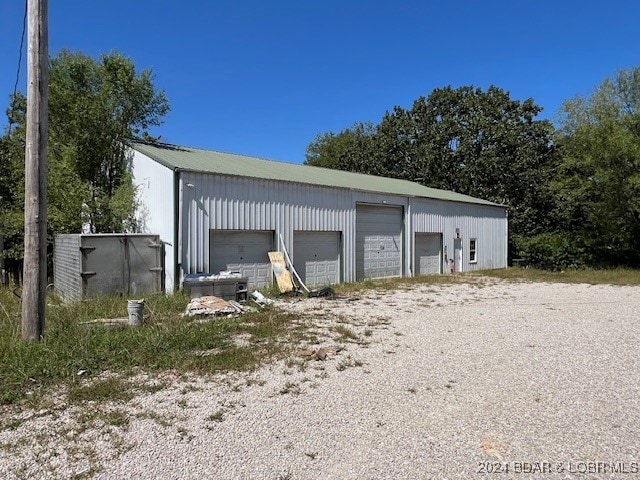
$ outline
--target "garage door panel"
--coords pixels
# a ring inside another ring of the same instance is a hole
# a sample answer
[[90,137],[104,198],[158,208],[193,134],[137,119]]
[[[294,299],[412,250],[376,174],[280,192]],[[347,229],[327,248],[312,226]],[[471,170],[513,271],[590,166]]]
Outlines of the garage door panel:
[[293,239],[293,264],[305,284],[311,286],[340,283],[339,270],[340,232],[302,231],[295,231]]
[[243,277],[247,277],[250,288],[261,288],[272,284],[271,266],[269,262],[267,252],[273,249],[273,232],[267,231],[236,231],[210,230],[210,273],[217,273],[222,270],[239,271]]
[[402,251],[401,247],[402,229],[402,208],[389,206],[358,205],[356,216],[356,277],[358,281],[367,278],[382,278],[398,276],[402,276]]

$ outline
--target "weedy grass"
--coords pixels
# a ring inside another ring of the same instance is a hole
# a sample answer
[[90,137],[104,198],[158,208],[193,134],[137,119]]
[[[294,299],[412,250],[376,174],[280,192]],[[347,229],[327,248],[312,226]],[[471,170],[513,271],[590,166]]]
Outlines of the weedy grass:
[[570,269],[559,271],[540,270],[540,269],[516,267],[511,267],[507,269],[491,270],[478,271],[468,275],[473,276],[481,275],[487,277],[492,277],[506,280],[521,281],[544,282],[571,283],[602,284],[621,285],[640,285],[640,270],[624,268],[598,269]]
[[340,339],[344,341],[355,341],[359,340],[359,335],[351,329],[341,324],[336,324],[333,328],[334,331],[340,335]]
[[[270,308],[236,318],[221,318],[201,324],[181,316],[189,300],[185,295],[151,295],[145,299],[145,322],[135,329],[125,326],[115,328],[99,323],[85,323],[100,319],[127,317],[126,300],[120,297],[101,297],[71,304],[63,304],[53,296],[48,297],[44,340],[40,342],[25,342],[21,340],[20,301],[10,288],[0,288],[0,405],[17,403],[28,397],[35,399],[53,385],[67,385],[70,402],[113,399],[127,400],[137,388],[125,378],[142,370],[150,373],[169,370],[180,372],[210,373],[233,370],[237,371],[250,370],[272,358],[284,358],[297,343],[305,338],[308,327],[294,315]],[[337,285],[333,288],[337,295],[351,295],[373,290],[379,293],[415,285],[423,285],[483,282],[483,278],[491,277],[511,281],[533,281],[625,285],[640,285],[640,270],[624,269],[587,269],[556,272],[517,268],[488,270],[456,275],[435,275],[377,280]],[[237,345],[234,340],[239,334],[251,339],[247,345]],[[336,331],[346,338],[351,338],[353,331]],[[117,378],[99,377],[106,372],[114,373]]]
[[[166,371],[210,373],[231,370],[239,371],[252,369],[267,359],[285,353],[295,341],[294,337],[302,332],[293,315],[271,308],[234,318],[219,318],[203,324],[181,316],[189,299],[182,295],[152,295],[145,299],[145,320],[142,326],[134,328],[126,326],[115,328],[98,323],[84,323],[98,319],[114,318],[126,316],[126,302],[123,298],[103,297],[70,304],[59,304],[52,296],[47,307],[44,339],[40,342],[25,342],[21,340],[20,303],[9,290],[0,291],[0,404],[11,404],[24,399],[28,393],[32,399],[52,385],[68,384],[69,399],[75,402],[124,398],[136,387],[123,379],[140,371],[150,372]],[[249,345],[237,346],[232,339],[241,334],[252,339]],[[106,371],[119,377],[103,379],[98,376]],[[201,354],[208,351],[216,354]]]
[[425,276],[407,277],[397,277],[382,279],[367,279],[361,282],[348,283],[332,286],[336,295],[352,295],[364,292],[369,290],[382,291],[396,290],[417,285],[430,285],[434,284],[441,285],[445,285],[459,283],[465,283],[470,280],[463,275],[423,275]]
[[465,283],[471,283],[479,287],[485,286],[483,279],[489,277],[505,280],[521,281],[569,283],[607,284],[618,285],[640,285],[640,270],[625,268],[597,269],[571,269],[560,271],[554,271],[517,267],[511,267],[506,269],[482,270],[452,275],[428,275],[402,278],[398,277],[383,279],[368,279],[362,282],[340,284],[332,287],[337,295],[353,295],[373,290],[380,292],[395,290],[418,285],[447,285]]

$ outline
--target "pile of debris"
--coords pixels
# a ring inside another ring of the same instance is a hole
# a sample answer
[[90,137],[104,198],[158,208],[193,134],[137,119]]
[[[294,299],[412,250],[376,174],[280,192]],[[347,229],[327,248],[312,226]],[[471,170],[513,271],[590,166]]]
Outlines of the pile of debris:
[[186,308],[185,315],[190,316],[212,315],[215,316],[234,316],[249,310],[248,308],[233,300],[227,300],[214,296],[204,296],[190,300]]

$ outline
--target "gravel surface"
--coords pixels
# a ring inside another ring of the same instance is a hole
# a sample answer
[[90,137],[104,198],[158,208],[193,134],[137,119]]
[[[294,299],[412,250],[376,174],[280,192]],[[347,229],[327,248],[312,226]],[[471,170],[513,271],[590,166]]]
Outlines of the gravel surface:
[[[128,416],[124,427],[99,422],[84,430],[77,425],[77,407],[23,413],[19,427],[0,431],[0,478],[197,479],[467,479],[471,478],[562,479],[640,478],[640,289],[633,287],[501,282],[481,279],[474,283],[410,287],[393,291],[368,291],[355,300],[309,299],[280,304],[285,308],[302,314],[328,335],[322,345],[345,347],[322,362],[293,357],[253,372],[206,379],[171,375],[138,381],[167,383],[168,387],[107,408]],[[329,330],[337,325],[348,328],[355,338],[347,338]]]

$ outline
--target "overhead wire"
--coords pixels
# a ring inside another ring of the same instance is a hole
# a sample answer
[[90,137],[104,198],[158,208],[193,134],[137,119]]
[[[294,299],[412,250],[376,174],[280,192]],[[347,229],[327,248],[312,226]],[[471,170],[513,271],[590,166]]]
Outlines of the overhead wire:
[[22,30],[19,53],[16,77],[11,102],[11,115],[9,115],[8,134],[10,136],[13,123],[13,112],[15,105],[15,100],[17,92],[18,85],[20,77],[20,73],[22,61],[22,54],[24,47],[24,42],[26,30],[27,17],[28,13],[28,0],[25,0],[24,12]]

